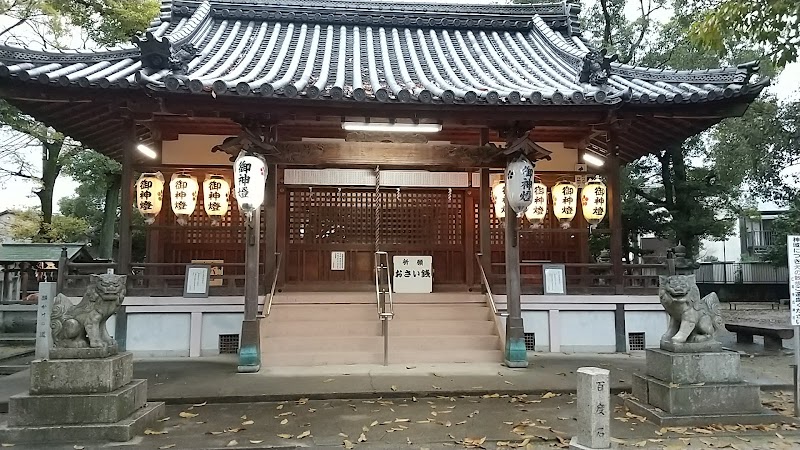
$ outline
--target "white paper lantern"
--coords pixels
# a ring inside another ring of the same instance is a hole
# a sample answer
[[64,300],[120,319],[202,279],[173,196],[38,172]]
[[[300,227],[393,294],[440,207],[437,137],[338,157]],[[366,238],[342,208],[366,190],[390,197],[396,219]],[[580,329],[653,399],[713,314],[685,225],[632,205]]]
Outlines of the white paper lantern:
[[577,202],[577,188],[573,183],[566,181],[560,181],[552,188],[553,208],[554,215],[558,218],[562,228],[570,228],[570,223],[576,214]]
[[494,206],[495,217],[500,220],[505,219],[505,183],[499,181],[492,189],[492,195]]
[[199,186],[196,177],[190,175],[185,173],[177,173],[172,175],[170,183],[170,192],[172,209],[177,218],[177,222],[181,225],[187,225],[189,216],[193,214],[196,206],[199,190]]
[[244,212],[249,218],[253,211],[259,209],[264,200],[264,195],[267,173],[266,162],[262,157],[241,151],[234,163],[234,176],[235,194],[240,210]]
[[534,173],[534,168],[532,163],[523,155],[519,155],[507,165],[505,183],[509,206],[516,212],[518,217],[521,217],[531,203],[533,198],[532,189]]
[[548,209],[547,192],[547,187],[541,183],[534,183],[532,188],[533,196],[532,202],[525,212],[525,216],[533,228],[541,228]]
[[136,204],[139,211],[148,225],[154,223],[156,217],[161,211],[163,202],[164,178],[161,172],[145,173],[141,174],[136,183]]
[[210,174],[206,176],[203,185],[204,207],[207,214],[211,219],[212,226],[221,223],[221,218],[225,216],[229,209],[229,200],[230,186],[227,180],[221,175]]
[[584,217],[590,225],[595,226],[602,221],[606,213],[607,205],[607,190],[605,184],[599,179],[592,179],[583,188],[581,194],[581,200]]

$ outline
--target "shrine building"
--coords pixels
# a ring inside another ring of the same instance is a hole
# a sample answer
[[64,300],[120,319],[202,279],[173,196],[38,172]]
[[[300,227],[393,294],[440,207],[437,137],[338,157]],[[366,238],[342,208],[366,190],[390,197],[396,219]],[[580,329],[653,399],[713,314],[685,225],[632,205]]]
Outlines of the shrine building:
[[[570,0],[541,0],[529,5],[482,5],[320,0],[163,0],[160,16],[134,42],[93,50],[39,50],[7,44],[0,47],[0,96],[39,121],[122,163],[122,202],[118,249],[112,264],[64,263],[58,289],[70,296],[81,297],[91,272],[127,274],[127,298],[108,326],[123,347],[139,356],[200,356],[239,352],[240,370],[253,371],[262,366],[447,362],[522,362],[526,352],[623,352],[657,346],[667,318],[656,294],[663,265],[638,263],[624,254],[620,191],[620,166],[677,144],[728,117],[740,116],[770,81],[756,77],[757,63],[709,70],[671,70],[629,66],[592,47],[581,27],[579,6]],[[529,207],[515,221],[510,195],[520,176]],[[245,196],[253,210],[238,206]]]

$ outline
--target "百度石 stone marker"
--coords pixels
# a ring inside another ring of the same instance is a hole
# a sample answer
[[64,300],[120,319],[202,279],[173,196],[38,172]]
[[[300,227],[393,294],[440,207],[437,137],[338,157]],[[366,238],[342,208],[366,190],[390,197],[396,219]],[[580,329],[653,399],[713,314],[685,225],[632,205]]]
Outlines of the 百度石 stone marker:
[[592,367],[582,367],[577,370],[577,418],[579,426],[577,436],[573,437],[570,443],[570,449],[588,450],[593,449],[610,449],[610,418],[612,410],[610,403],[609,370]]

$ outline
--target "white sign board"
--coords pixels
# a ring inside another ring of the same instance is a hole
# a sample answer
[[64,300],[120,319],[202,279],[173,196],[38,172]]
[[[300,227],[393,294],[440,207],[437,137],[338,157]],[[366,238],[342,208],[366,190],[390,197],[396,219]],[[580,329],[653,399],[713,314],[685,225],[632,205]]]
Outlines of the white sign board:
[[432,293],[432,256],[393,256],[393,289],[395,293]]
[[56,283],[52,282],[41,282],[39,285],[39,293],[37,313],[37,322],[35,348],[35,358],[42,360],[49,359],[49,352],[53,342],[51,326],[51,308],[56,292]]
[[566,294],[565,275],[565,265],[551,265],[547,264],[543,265],[544,279],[544,294]]
[[331,271],[345,271],[345,251],[331,251]]
[[791,325],[795,326],[800,326],[800,236],[796,235],[789,235],[787,245],[789,275],[790,303]]

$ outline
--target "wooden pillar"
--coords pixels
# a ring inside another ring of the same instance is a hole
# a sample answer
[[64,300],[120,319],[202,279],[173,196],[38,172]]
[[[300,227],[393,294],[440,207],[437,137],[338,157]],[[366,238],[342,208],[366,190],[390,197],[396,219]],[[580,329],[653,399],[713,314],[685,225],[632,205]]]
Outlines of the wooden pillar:
[[621,166],[618,151],[618,146],[613,131],[609,130],[607,134],[609,155],[607,159],[608,193],[608,205],[609,223],[611,232],[610,247],[611,260],[612,264],[613,282],[617,294],[622,294],[624,285],[623,268],[623,237],[620,174]]
[[275,274],[275,270],[279,270],[276,259],[277,245],[277,178],[278,180],[277,167],[275,164],[268,164],[268,171],[266,183],[265,200],[264,234],[265,238],[264,248],[265,250],[265,260],[266,292],[268,296]]
[[521,295],[519,249],[519,220],[507,201],[509,196],[505,196],[505,251],[506,273],[506,295],[508,316],[506,322],[504,361],[507,367],[517,368],[528,367],[527,352],[524,340],[524,326],[521,314]]
[[126,125],[127,136],[125,136],[122,149],[123,154],[121,184],[121,204],[119,234],[119,248],[117,258],[117,274],[130,275],[130,270],[132,254],[131,241],[131,217],[133,201],[133,150],[136,145],[136,140],[135,121],[129,120]]
[[480,168],[480,175],[479,200],[479,237],[482,266],[486,272],[487,277],[490,277],[492,273],[491,260],[491,198],[490,173],[488,168]]
[[[475,262],[475,215],[474,217],[475,206],[474,189],[467,189],[463,198],[464,236],[465,261],[466,281],[467,287],[470,288],[475,284],[476,273]],[[472,177],[472,173],[470,173],[470,180]]]
[[25,300],[28,295],[28,286],[29,270],[30,264],[26,262],[22,262],[20,265],[20,300]]
[[[283,168],[278,168],[277,173],[278,176],[276,180],[277,185],[276,214],[276,230],[277,252],[281,253],[284,267],[287,267],[289,255],[287,250],[288,224],[288,212],[286,187],[283,184]],[[278,284],[281,286],[285,286],[287,270],[285,269],[279,273]]]
[[9,265],[5,264],[3,266],[3,280],[2,289],[0,289],[0,303],[9,301],[13,290],[10,283]]
[[257,318],[259,281],[260,225],[261,208],[256,208],[252,214],[252,218],[246,221],[246,228],[245,237],[246,241],[244,315],[240,340],[238,372],[243,373],[259,372],[261,366],[260,341],[260,326]]
[[66,276],[69,270],[68,264],[69,264],[67,252],[67,247],[62,247],[59,259],[57,270],[57,274],[56,293],[58,294],[62,293],[65,285]]

